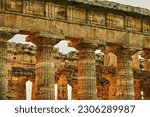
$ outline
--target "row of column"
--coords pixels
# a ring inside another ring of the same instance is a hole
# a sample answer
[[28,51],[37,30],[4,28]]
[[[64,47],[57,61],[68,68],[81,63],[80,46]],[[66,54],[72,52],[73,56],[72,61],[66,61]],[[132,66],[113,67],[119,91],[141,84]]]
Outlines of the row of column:
[[[30,41],[37,45],[36,64],[36,71],[35,88],[36,86],[35,95],[35,99],[50,100],[54,100],[55,98],[55,80],[54,61],[55,51],[53,47],[56,43],[58,43],[59,42],[54,39],[42,38],[37,38]],[[77,42],[75,48],[79,51],[78,72],[77,94],[79,100],[96,100],[97,98],[96,74],[95,57],[95,53],[96,46],[91,43],[80,42]],[[135,98],[134,95],[134,83],[132,65],[132,55],[137,51],[130,49],[121,48],[117,48],[115,49],[115,53],[117,56],[117,62],[118,74],[119,76],[117,80],[117,99],[122,99],[131,100]],[[0,34],[0,99],[7,99],[7,84],[6,55],[7,51],[6,47],[6,43],[9,38],[10,40],[10,36],[2,34]]]
[[[57,44],[48,43],[50,39],[44,39],[46,40],[41,42],[43,43],[36,43],[37,41],[32,40],[33,43],[37,45],[37,53],[36,57],[37,61],[36,66],[36,81],[35,79],[36,90],[35,99],[50,100],[54,100],[55,98],[55,87],[54,89],[55,80],[54,61],[54,52],[53,45]],[[78,45],[79,54],[78,69],[78,87],[77,85],[78,93],[77,91],[78,99],[81,100],[87,99],[88,100],[92,99],[95,100],[97,99],[96,80],[96,72],[95,59],[94,46],[91,44],[83,43]],[[58,88],[62,88],[61,84]],[[58,97],[59,99],[59,94]]]
[[[95,52],[96,47],[95,45],[88,43],[77,43],[75,47],[77,48],[79,52],[78,69],[78,77],[77,90],[78,100],[96,100],[97,98],[97,93],[96,76],[95,55],[94,50]],[[37,53],[36,75],[36,84],[37,88],[36,95],[36,99],[49,99],[53,100],[55,92],[54,91],[54,80],[55,82],[54,75],[54,59],[53,61],[54,56],[53,45],[45,45],[46,43],[45,44],[38,46]],[[116,52],[117,56],[118,74],[119,76],[117,80],[117,99],[124,99],[129,100],[134,99],[134,82],[132,66],[132,55],[137,51],[135,51],[131,49],[117,48]]]

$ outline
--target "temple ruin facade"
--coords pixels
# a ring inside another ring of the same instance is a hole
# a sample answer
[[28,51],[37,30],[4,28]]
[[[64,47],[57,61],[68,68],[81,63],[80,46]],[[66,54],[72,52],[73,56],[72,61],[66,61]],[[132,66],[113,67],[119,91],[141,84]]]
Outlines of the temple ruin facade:
[[[67,100],[69,95],[67,86],[70,85],[72,89],[71,92],[71,99],[74,100],[150,100],[150,10],[142,8],[130,6],[112,2],[97,0],[33,0],[1,0],[0,3],[0,100],[26,100],[26,90],[25,85],[27,81],[32,81],[32,100],[54,100],[56,91],[58,100]],[[67,54],[60,53],[58,49],[53,46],[64,40],[70,41],[69,42],[68,46],[73,47],[78,51],[72,51]],[[21,34],[28,35],[25,40],[34,44],[34,45],[11,43],[7,41],[17,34]],[[96,50],[100,50],[100,53],[95,53]],[[55,86],[57,83],[57,90],[55,90]]]

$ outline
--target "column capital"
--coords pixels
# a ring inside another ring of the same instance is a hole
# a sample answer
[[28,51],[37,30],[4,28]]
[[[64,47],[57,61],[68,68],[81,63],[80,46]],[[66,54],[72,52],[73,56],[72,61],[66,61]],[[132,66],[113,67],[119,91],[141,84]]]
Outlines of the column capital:
[[116,56],[121,55],[130,55],[130,56],[134,55],[137,51],[136,49],[130,48],[125,48],[121,46],[117,45],[112,45],[114,46],[109,46],[109,51],[113,52]]
[[80,50],[84,48],[89,49],[95,50],[99,48],[100,47],[99,44],[89,41],[88,41],[81,39],[74,39],[73,41],[72,39],[68,45],[69,47],[73,47],[77,49],[78,50]]
[[31,38],[27,37],[26,40],[33,43],[34,44],[38,46],[49,45],[53,46],[59,42],[60,40],[55,39],[51,38],[41,37]]
[[38,32],[40,33],[36,33],[30,34],[27,38],[26,36],[26,41],[32,42],[33,43],[38,46],[41,45],[50,45],[54,46],[56,44],[60,41],[65,39],[65,37],[64,36],[59,34],[55,34],[43,32]]
[[74,43],[75,44],[74,47],[79,50],[78,55],[79,53],[78,66],[78,86],[77,84],[78,88],[78,99],[81,100],[95,100],[97,96],[96,87],[96,70],[95,55],[94,50],[96,50],[98,46],[93,42],[93,43],[87,42],[80,40],[79,41]]

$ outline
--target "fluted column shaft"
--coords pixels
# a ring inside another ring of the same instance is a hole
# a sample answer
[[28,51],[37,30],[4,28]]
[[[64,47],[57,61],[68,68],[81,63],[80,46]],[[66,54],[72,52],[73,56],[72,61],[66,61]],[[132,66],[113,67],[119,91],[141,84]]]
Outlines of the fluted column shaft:
[[8,98],[7,99],[8,87],[8,81],[7,74],[8,76],[7,67],[7,40],[11,38],[9,34],[8,35],[6,34],[0,33],[0,100],[7,100]]
[[95,59],[94,46],[93,48],[92,44],[82,44],[78,45],[79,54],[78,69],[78,99],[81,100],[96,100],[97,95],[96,88],[97,87],[96,84],[96,72]]
[[36,68],[36,79],[35,81],[37,89],[35,97],[37,98],[35,99],[50,100],[54,100],[55,98],[55,90],[54,86],[55,82],[54,74],[55,76],[54,67],[54,50],[53,46],[49,45],[43,45],[39,46],[38,44],[37,50],[36,61],[37,59]]
[[118,74],[119,76],[117,80],[117,99],[124,100],[133,100],[135,98],[134,89],[134,80],[133,76],[132,61],[133,50],[127,49],[120,49],[120,52],[119,50],[117,56],[117,60]]

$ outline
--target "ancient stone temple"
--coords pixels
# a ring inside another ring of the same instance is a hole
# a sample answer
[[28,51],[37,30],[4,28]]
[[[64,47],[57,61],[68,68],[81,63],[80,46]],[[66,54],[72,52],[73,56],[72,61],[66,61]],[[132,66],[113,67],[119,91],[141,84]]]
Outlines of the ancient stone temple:
[[[67,100],[70,98],[73,100],[150,100],[150,10],[142,8],[130,6],[112,2],[97,0],[36,0],[33,1],[29,0],[1,0],[0,3],[0,100],[26,100],[26,81],[32,81],[32,100],[52,100],[56,99],[61,100]],[[73,47],[78,51],[72,51],[67,54],[62,54],[57,48],[53,47],[62,40],[66,40],[69,41],[68,46]],[[33,43],[35,45],[21,44],[7,41],[17,34],[21,34],[28,35],[25,40]],[[94,52],[99,49],[99,53]]]

